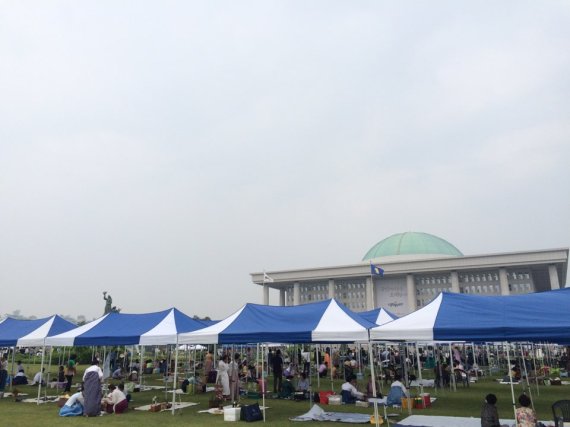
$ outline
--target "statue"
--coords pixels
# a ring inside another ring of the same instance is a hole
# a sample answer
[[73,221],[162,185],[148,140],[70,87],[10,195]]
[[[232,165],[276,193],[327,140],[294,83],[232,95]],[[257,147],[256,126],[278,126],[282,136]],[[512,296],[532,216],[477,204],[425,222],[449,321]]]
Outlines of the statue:
[[110,295],[107,295],[107,291],[104,291],[103,294],[104,298],[103,298],[106,302],[104,312],[104,314],[107,314],[113,311],[112,306],[112,299]]

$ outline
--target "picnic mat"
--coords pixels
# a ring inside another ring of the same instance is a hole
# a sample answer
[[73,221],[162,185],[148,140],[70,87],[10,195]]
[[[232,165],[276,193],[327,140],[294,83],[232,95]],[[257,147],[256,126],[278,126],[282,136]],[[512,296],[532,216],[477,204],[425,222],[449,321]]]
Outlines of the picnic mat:
[[319,421],[340,422],[349,423],[370,424],[370,415],[357,413],[333,412],[326,412],[318,405],[314,404],[312,408],[305,414],[296,417],[288,418],[292,421]]
[[[59,399],[58,395],[54,397],[50,397],[46,398],[42,397],[39,398],[39,402],[40,404],[45,403],[50,403],[57,402]],[[38,403],[38,399],[37,397],[35,398],[27,398],[22,400],[22,402],[27,403]]]
[[141,385],[140,390],[141,391],[156,390],[160,389],[164,389],[166,387],[162,386],[145,385]]
[[[6,398],[13,397],[13,393],[9,392],[5,392],[3,395],[3,398]],[[19,393],[18,396],[28,396],[28,394],[26,393]]]
[[[174,409],[174,410],[181,409],[186,407],[198,405],[200,403],[190,402],[184,402],[178,403],[177,401],[174,405]],[[147,404],[149,405],[145,405],[134,408],[135,410],[144,411],[149,411],[151,406],[151,404]],[[172,407],[167,409],[163,409],[162,411],[170,411],[173,409]]]
[[[458,427],[481,427],[481,422],[480,418],[468,417],[433,416],[417,415],[412,415],[400,421],[392,427],[451,427],[449,426]],[[500,419],[501,425],[513,426],[515,422],[511,419]],[[546,425],[552,425],[546,421],[542,421]]]
[[[217,415],[222,415],[224,414],[224,410],[223,409],[215,408],[208,408],[210,409],[196,411],[199,413],[207,413]],[[269,409],[271,407],[261,406],[260,407],[261,410]]]

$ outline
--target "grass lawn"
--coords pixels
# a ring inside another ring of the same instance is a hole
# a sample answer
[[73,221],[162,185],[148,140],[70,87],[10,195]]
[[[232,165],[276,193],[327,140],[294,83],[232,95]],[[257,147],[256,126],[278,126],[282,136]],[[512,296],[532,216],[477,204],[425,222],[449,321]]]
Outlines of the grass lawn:
[[[12,427],[23,426],[89,426],[94,425],[117,426],[174,426],[190,424],[200,426],[228,425],[221,415],[201,414],[197,411],[208,408],[208,401],[212,393],[205,394],[188,394],[181,397],[182,401],[196,402],[200,405],[185,408],[173,415],[169,412],[153,413],[130,410],[122,415],[108,415],[94,418],[76,417],[62,418],[58,416],[58,408],[55,403],[38,404],[16,402],[11,398],[5,398],[0,401],[1,424]],[[424,410],[413,410],[413,414],[474,417],[478,418],[482,402],[486,393],[495,393],[498,398],[498,408],[501,418],[513,418],[510,389],[509,385],[501,385],[491,378],[485,378],[467,388],[458,384],[457,391],[426,389],[436,400],[432,407]],[[266,405],[270,407],[267,411],[267,423],[273,426],[301,425],[289,421],[289,417],[303,414],[309,410],[309,402],[298,402],[276,399],[266,399]],[[540,395],[537,395],[536,387],[531,388],[534,404],[540,420],[552,420],[551,404],[558,399],[570,399],[570,386],[540,386]],[[151,403],[153,396],[157,396],[160,401],[165,401],[165,392],[161,390],[134,393],[130,408]],[[323,409],[338,412],[355,412],[372,414],[374,408],[361,408],[350,405],[324,406]],[[18,386],[19,391],[33,397],[37,397],[37,388],[32,386]],[[157,376],[148,376],[153,378],[145,382],[150,385],[162,385],[162,379]],[[330,380],[321,382],[321,390],[330,390]],[[515,398],[523,391],[522,385],[515,385]],[[318,426],[339,426],[339,423],[320,422]],[[337,380],[333,388],[339,393],[341,381]],[[250,404],[258,400],[242,399],[241,404]],[[408,414],[406,410],[400,416],[391,420],[404,419]],[[58,395],[54,390],[48,389],[48,395]],[[388,410],[392,413],[398,410]]]

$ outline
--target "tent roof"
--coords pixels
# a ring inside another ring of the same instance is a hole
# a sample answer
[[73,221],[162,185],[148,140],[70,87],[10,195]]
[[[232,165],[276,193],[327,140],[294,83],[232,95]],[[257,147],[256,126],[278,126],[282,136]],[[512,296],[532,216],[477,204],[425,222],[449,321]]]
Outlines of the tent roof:
[[509,296],[484,296],[449,293],[442,293],[426,306],[408,315],[389,323],[370,330],[371,339],[377,340],[444,341],[517,341],[565,343],[570,342],[570,318],[568,314],[570,306],[570,288],[558,290]]
[[234,314],[212,326],[193,332],[180,334],[178,343],[199,344],[242,344],[264,342],[297,343],[320,342],[322,343],[368,341],[368,329],[374,325],[349,310],[342,304],[333,299],[309,304],[293,306],[274,306],[251,304],[246,304]]
[[138,314],[110,313],[89,323],[62,334],[50,338],[45,341],[50,345],[77,346],[102,345],[152,345],[175,344],[178,333],[192,331],[205,327],[203,323],[186,315],[175,308],[158,312]]
[[377,325],[382,325],[389,322],[399,318],[396,315],[381,307],[372,310],[358,313],[359,316]]
[[39,319],[29,320],[15,319],[9,317],[0,322],[0,346],[15,346],[28,347],[43,346],[45,338],[73,329],[76,325],[64,319],[58,315]]

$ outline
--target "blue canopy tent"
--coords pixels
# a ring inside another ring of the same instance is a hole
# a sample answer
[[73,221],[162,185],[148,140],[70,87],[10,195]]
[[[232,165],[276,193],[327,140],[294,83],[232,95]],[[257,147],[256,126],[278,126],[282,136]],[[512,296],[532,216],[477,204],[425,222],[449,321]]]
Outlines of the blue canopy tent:
[[[570,288],[544,292],[506,296],[485,296],[450,293],[442,293],[426,306],[408,315],[389,323],[370,329],[370,336],[372,340],[420,341],[525,342],[546,342],[562,344],[570,344]],[[511,391],[513,407],[515,409],[514,389],[511,380]],[[510,366],[509,345],[507,345],[507,360]]]
[[389,322],[399,318],[396,315],[381,307],[372,310],[358,313],[359,316],[377,325],[382,325]]
[[59,334],[75,328],[76,325],[64,319],[58,315],[54,315],[46,318],[30,320],[15,319],[9,317],[0,322],[0,346],[4,347],[9,346],[30,347],[43,346],[44,342],[47,337]]
[[362,318],[334,299],[330,299],[314,303],[294,306],[275,306],[252,304],[246,304],[239,311],[211,326],[192,332],[179,334],[178,344],[245,344],[274,342],[285,343],[339,343],[368,342],[368,329],[377,325]]
[[[179,333],[194,331],[205,327],[204,323],[186,315],[175,308],[158,312],[138,314],[131,314],[111,312],[87,324],[62,334],[50,338],[47,342],[51,345],[75,346],[122,345],[160,345],[177,344],[177,338]],[[177,384],[178,364],[178,345],[176,345],[175,367],[173,384]],[[176,393],[173,393],[173,414],[175,409],[174,401]]]
[[[57,315],[45,318],[32,320],[13,319],[9,317],[3,320],[0,324],[0,346],[38,347],[42,346],[41,373],[43,369],[45,350],[45,342],[48,337],[71,330],[77,326]],[[41,390],[41,382],[38,391],[38,404]]]
[[294,306],[275,306],[251,304],[247,304],[235,313],[213,325],[193,332],[180,334],[178,342],[182,344],[242,344],[265,343],[341,343],[368,342],[368,329],[376,325],[357,315],[334,299],[330,299],[313,303]]
[[64,333],[50,337],[46,341],[47,345],[78,346],[121,345],[158,345],[175,344],[179,333],[193,331],[205,327],[204,323],[188,316],[175,308],[158,312],[138,314],[117,313],[113,312],[91,322]]
[[370,336],[372,340],[419,341],[471,341],[475,342],[494,341],[525,342],[548,342],[562,344],[570,344],[570,287],[552,291],[506,296],[484,296],[443,292],[426,306],[408,315],[389,323],[370,329]]

